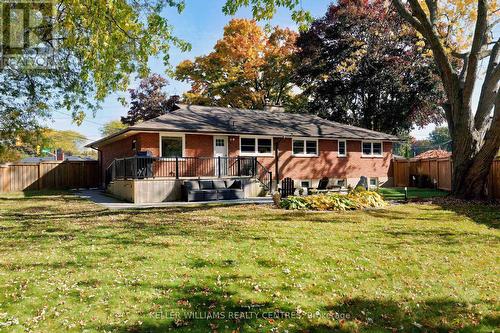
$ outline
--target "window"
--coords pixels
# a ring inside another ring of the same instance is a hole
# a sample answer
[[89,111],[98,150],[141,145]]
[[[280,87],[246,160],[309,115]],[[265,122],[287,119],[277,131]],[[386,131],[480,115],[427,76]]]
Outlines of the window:
[[306,156],[314,156],[318,155],[318,141],[316,140],[294,139],[292,144],[293,154],[293,155]]
[[308,181],[301,181],[301,186],[302,188],[306,187],[304,188],[309,188],[310,186],[310,182]]
[[268,155],[272,154],[272,147],[273,143],[271,138],[242,137],[240,140],[240,150],[242,154],[253,154],[257,155],[259,154]]
[[369,186],[372,187],[377,187],[378,185],[378,178],[370,178],[369,181]]
[[363,142],[362,145],[362,155],[365,156],[382,156],[383,151],[382,150],[382,143],[380,142]]
[[265,154],[271,153],[272,151],[272,140],[270,139],[258,139],[258,153]]
[[162,136],[161,139],[161,157],[182,157],[183,153],[183,138],[181,137],[174,137]]
[[345,157],[347,152],[346,149],[346,141],[340,141],[339,139],[338,144],[338,156],[343,157]]
[[254,138],[241,138],[241,152],[244,153],[255,153],[255,146],[256,146]]
[[225,145],[225,140],[223,139],[216,139],[215,141],[215,145],[218,147],[224,147]]

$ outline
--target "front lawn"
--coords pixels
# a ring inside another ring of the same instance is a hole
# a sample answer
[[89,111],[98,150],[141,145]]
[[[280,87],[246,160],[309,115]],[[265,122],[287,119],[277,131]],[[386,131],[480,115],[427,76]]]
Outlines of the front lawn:
[[[379,332],[476,331],[490,332],[499,326],[499,231],[493,227],[500,219],[499,206],[481,206],[444,209],[436,205],[416,204],[390,206],[386,209],[343,212],[307,212],[278,210],[268,206],[249,206],[109,211],[72,195],[42,194],[28,197],[17,195],[0,197],[0,331],[11,332],[166,332],[170,330],[185,332],[327,332],[334,330]],[[482,212],[478,219],[474,211]]]
[[[421,188],[408,188],[408,199],[426,199],[436,197],[441,197],[448,196],[449,192],[437,189]],[[405,200],[405,193],[404,188],[380,188],[379,191],[382,196],[387,200]]]

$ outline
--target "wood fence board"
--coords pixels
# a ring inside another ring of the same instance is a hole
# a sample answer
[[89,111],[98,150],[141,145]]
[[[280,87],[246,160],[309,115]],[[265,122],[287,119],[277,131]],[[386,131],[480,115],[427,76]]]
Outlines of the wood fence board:
[[[393,159],[394,166],[393,169],[394,184],[399,187],[404,186],[409,186],[410,182],[410,177],[414,175],[426,175],[430,177],[432,181],[436,181],[437,188],[444,190],[451,191],[452,166],[452,162],[451,158],[442,158],[438,159],[416,160],[403,160]],[[496,159],[492,164],[490,173],[488,177],[487,187],[489,196],[500,199],[500,159]]]
[[43,162],[39,164],[29,163],[13,163],[0,166],[0,192],[9,192],[29,190],[56,189],[99,187],[99,170],[97,161],[66,161],[62,162],[56,161],[50,162]]

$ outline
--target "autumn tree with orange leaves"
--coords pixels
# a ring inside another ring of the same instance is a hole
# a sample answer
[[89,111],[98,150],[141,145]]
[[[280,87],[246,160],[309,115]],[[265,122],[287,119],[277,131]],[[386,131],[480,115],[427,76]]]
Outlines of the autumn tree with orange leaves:
[[177,66],[175,75],[177,79],[191,83],[191,89],[183,95],[186,101],[193,104],[238,107],[242,108],[261,109],[267,103],[275,105],[286,104],[291,97],[293,66],[293,58],[296,51],[295,44],[297,34],[291,30],[277,27],[267,31],[258,26],[255,20],[241,19],[232,19],[224,29],[223,38],[218,41],[210,54],[198,57],[193,61],[185,60]]

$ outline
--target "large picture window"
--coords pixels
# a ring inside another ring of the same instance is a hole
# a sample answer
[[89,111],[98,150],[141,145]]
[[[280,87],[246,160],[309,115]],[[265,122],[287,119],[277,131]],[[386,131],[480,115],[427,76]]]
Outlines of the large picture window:
[[382,156],[383,151],[382,148],[382,142],[376,142],[378,141],[372,142],[365,141],[363,142],[362,143],[362,155],[365,156]]
[[293,155],[302,156],[317,156],[318,154],[318,141],[316,140],[298,139],[293,139],[292,146],[293,151]]
[[251,155],[272,155],[272,138],[245,137],[240,138],[240,151],[242,155],[248,154]]
[[161,139],[161,157],[169,158],[170,157],[182,157],[183,153],[183,138],[181,137],[176,137],[162,136]]

